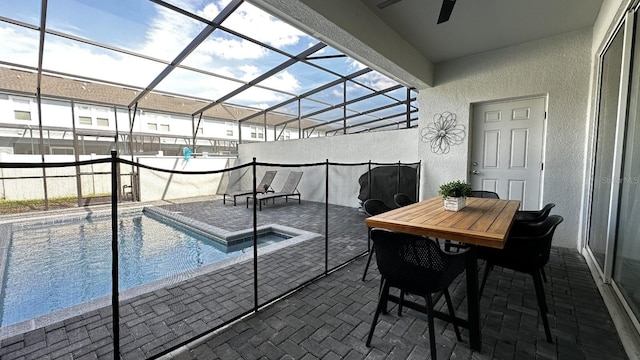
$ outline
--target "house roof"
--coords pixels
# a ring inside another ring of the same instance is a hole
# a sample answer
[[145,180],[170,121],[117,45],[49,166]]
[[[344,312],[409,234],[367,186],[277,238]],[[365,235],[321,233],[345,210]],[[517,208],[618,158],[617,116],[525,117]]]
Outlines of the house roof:
[[[126,108],[131,100],[142,90],[65,77],[48,75],[43,75],[41,83],[41,95],[46,98],[65,99],[103,105],[113,105]],[[205,101],[172,95],[150,92],[138,103],[138,109],[177,114],[188,116],[209,103]],[[0,89],[4,91],[33,96],[37,73],[18,69],[0,67]],[[203,112],[203,116],[232,122],[256,114],[258,110],[223,104],[218,104]],[[272,126],[291,119],[291,116],[270,113],[267,117],[267,123]],[[313,126],[319,123],[306,119],[302,119],[302,126]],[[263,125],[264,116],[248,122]],[[321,130],[331,130],[327,126]]]

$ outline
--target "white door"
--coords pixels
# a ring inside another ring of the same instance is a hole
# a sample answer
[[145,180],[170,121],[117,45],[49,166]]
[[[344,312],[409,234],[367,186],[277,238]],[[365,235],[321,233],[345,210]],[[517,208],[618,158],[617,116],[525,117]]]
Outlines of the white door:
[[541,190],[544,126],[546,115],[544,97],[477,104],[473,106],[471,173],[471,184],[474,189],[498,192],[501,199],[521,200],[521,210],[536,210],[540,208],[540,196]]

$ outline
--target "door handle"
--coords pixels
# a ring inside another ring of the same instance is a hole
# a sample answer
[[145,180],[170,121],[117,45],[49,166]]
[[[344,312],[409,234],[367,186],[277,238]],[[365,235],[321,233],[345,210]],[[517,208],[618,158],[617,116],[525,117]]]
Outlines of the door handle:
[[471,173],[474,175],[478,175],[481,173],[477,170],[473,170]]

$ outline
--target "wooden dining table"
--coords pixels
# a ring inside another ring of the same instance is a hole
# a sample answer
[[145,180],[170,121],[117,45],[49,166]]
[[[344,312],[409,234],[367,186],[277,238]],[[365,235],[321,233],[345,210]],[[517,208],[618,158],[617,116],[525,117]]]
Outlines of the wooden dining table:
[[466,199],[466,207],[456,212],[444,210],[442,197],[436,197],[386,212],[366,219],[366,225],[370,228],[380,228],[398,232],[431,237],[455,241],[469,245],[466,268],[468,316],[468,321],[460,320],[459,324],[469,329],[470,348],[481,352],[482,344],[480,326],[479,297],[478,290],[478,271],[476,251],[476,246],[484,246],[499,249],[503,248],[520,204],[518,200],[507,200],[470,197]]

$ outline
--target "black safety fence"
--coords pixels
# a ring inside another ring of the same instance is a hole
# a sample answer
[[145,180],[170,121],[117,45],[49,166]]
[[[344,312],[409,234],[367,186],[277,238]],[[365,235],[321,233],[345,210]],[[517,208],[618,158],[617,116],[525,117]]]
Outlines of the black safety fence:
[[[111,200],[111,168],[109,155],[100,155],[82,156],[88,160],[75,161],[73,156],[45,155],[43,159],[40,155],[22,155],[29,160],[18,162],[16,156],[12,156],[13,162],[3,162],[0,171],[0,215],[21,213],[40,210],[42,211],[100,204],[109,204]],[[133,201],[133,186],[135,182],[135,169],[128,167],[123,167],[118,162],[117,173],[120,186],[118,196],[120,201]],[[69,158],[69,162],[61,162],[60,158]],[[60,166],[42,165],[43,164],[65,164]]]
[[[185,164],[167,169],[119,158],[113,152],[111,157],[69,163],[0,163],[4,178],[14,169],[32,169],[34,182],[42,171],[52,176],[92,172],[100,176],[110,176],[109,187],[105,189],[103,178],[96,181],[96,189],[109,198],[109,204],[86,208],[86,212],[64,210],[44,212],[32,220],[13,215],[0,222],[0,256],[2,288],[0,340],[4,355],[11,354],[7,347],[14,344],[17,355],[19,340],[41,335],[59,340],[57,344],[42,343],[41,356],[91,356],[127,359],[156,358],[256,312],[367,253],[369,247],[362,203],[370,198],[391,199],[399,191],[417,199],[421,163],[337,163],[328,161],[303,164],[249,163],[217,170],[185,171]],[[143,199],[159,193],[162,201],[134,202],[123,196],[123,185],[130,185],[121,169],[136,173],[137,191]],[[73,175],[73,181],[86,181]]]

